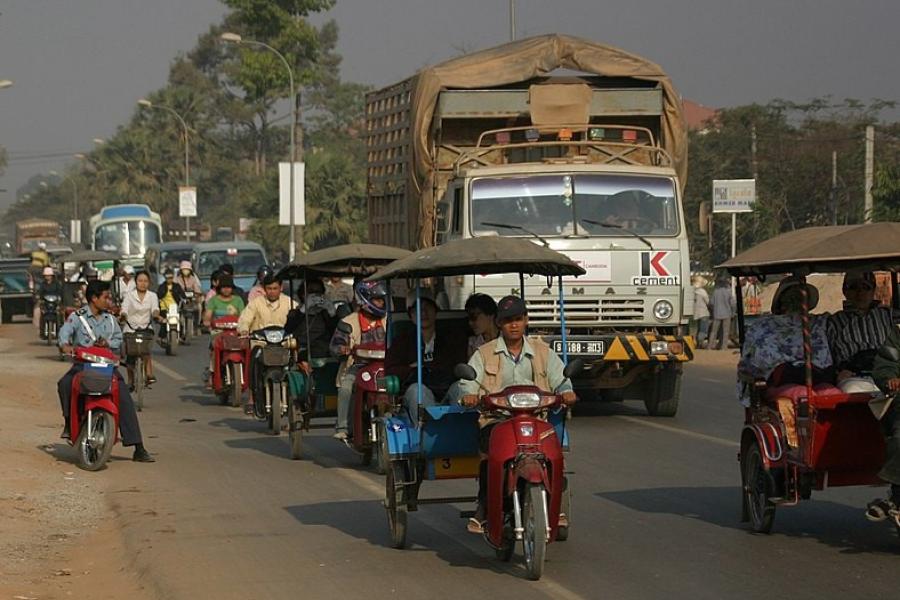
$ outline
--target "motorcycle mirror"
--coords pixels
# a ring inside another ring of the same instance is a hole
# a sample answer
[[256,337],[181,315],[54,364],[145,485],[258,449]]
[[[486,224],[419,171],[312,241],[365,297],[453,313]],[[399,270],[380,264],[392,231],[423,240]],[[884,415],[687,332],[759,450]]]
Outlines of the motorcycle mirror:
[[565,378],[570,378],[580,373],[584,370],[585,366],[584,361],[580,358],[575,358],[568,363],[564,369],[563,373]]
[[879,356],[891,362],[900,363],[900,351],[896,348],[892,346],[885,344],[879,348],[878,353]]
[[475,370],[471,365],[464,363],[460,363],[455,366],[453,371],[455,378],[468,381],[475,381],[477,377],[477,374]]
[[337,324],[336,329],[342,333],[348,335],[352,333],[352,326],[348,323],[342,321]]

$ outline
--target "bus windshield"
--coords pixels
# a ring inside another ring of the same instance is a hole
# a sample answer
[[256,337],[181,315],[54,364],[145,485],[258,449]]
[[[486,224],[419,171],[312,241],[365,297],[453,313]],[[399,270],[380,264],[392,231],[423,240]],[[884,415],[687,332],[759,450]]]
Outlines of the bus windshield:
[[259,268],[265,264],[265,257],[260,249],[226,249],[221,250],[207,250],[198,252],[198,275],[207,277],[226,263],[233,264],[235,276],[254,276]]
[[523,236],[525,229],[545,237],[587,236],[621,236],[621,229],[644,235],[673,236],[679,232],[678,214],[673,180],[665,177],[574,174],[507,178],[484,178],[475,180],[472,185],[471,198],[472,230],[475,235]]
[[96,228],[94,246],[96,250],[108,252],[123,256],[142,256],[145,252],[147,246],[160,241],[160,227],[151,221],[138,220],[103,224]]

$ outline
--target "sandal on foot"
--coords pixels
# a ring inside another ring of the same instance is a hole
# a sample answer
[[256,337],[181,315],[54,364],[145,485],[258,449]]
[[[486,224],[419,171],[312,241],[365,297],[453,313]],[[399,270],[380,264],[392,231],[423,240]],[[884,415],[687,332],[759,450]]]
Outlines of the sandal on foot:
[[478,534],[484,534],[484,522],[474,517],[469,518],[467,525],[467,531],[471,533]]
[[867,519],[872,522],[881,522],[889,518],[892,512],[897,512],[898,509],[896,505],[888,499],[879,499],[871,502],[867,505],[866,516]]

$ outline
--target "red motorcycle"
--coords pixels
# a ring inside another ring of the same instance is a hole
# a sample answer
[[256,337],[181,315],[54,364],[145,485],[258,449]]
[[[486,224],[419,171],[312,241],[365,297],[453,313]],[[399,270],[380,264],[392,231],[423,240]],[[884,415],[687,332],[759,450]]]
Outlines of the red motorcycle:
[[[511,386],[498,393],[486,395],[482,398],[483,411],[507,417],[494,425],[490,435],[488,450],[486,513],[487,519],[484,535],[501,560],[510,561],[517,541],[522,540],[526,571],[531,580],[541,579],[547,543],[567,537],[567,524],[560,530],[560,515],[565,490],[563,443],[556,427],[541,416],[564,404],[560,394],[542,391],[537,386]],[[583,363],[576,358],[567,365],[564,372],[567,379],[583,369]],[[462,379],[475,380],[475,371],[469,365],[459,365],[456,374]]]
[[71,401],[69,417],[70,443],[76,447],[78,454],[78,467],[90,471],[97,471],[104,467],[110,456],[114,445],[118,439],[119,401],[119,382],[116,371],[118,357],[110,349],[95,346],[76,348],[74,354],[75,361],[84,365],[82,370],[75,375],[72,381]]
[[[384,363],[386,348],[384,343],[360,344],[353,349],[354,362],[358,367],[352,395],[350,416],[353,435],[351,441],[352,448],[362,456],[362,465],[369,466],[372,462],[374,450],[382,448],[378,439],[377,422],[391,404],[391,397],[387,392],[385,385]],[[376,462],[379,472],[383,474],[384,462],[380,456]]]
[[211,374],[213,390],[219,398],[221,403],[237,407],[241,405],[242,395],[249,387],[249,376],[250,346],[248,338],[239,336],[237,330],[238,318],[234,316],[226,316],[212,319],[211,330],[218,333],[213,339],[213,369]]

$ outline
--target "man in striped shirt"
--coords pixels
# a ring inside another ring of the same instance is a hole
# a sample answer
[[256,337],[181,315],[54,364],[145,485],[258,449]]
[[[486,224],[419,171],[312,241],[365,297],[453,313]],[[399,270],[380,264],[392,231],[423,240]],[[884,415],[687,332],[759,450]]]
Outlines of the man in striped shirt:
[[876,285],[874,273],[867,271],[850,271],[845,276],[843,284],[843,292],[846,299],[844,310],[838,312],[830,317],[827,326],[827,333],[839,381],[862,374],[869,374],[878,348],[885,342],[893,327],[891,309],[879,305],[874,299]]

